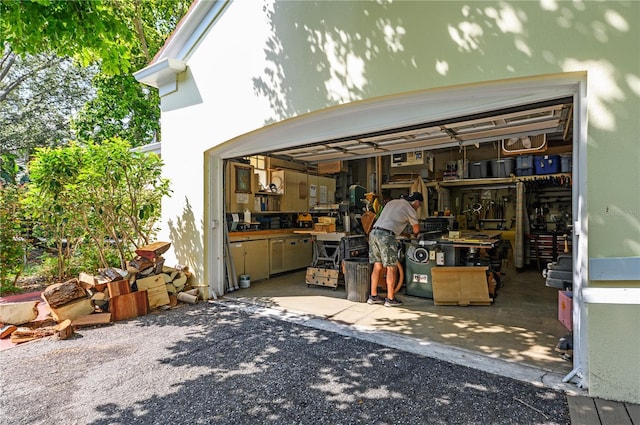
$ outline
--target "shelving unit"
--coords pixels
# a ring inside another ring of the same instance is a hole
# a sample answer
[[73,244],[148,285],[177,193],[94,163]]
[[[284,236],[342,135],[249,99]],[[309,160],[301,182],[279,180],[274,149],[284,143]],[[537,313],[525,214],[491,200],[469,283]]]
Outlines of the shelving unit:
[[[502,178],[491,178],[469,179],[438,181],[425,181],[425,185],[428,187],[451,187],[474,186],[496,185],[505,184],[514,184],[519,181],[530,181],[541,180],[546,178],[561,177],[571,178],[571,173],[557,173],[557,174],[522,176],[518,176]],[[381,185],[381,189],[408,189],[412,186],[413,182],[399,182],[397,183],[386,183]]]

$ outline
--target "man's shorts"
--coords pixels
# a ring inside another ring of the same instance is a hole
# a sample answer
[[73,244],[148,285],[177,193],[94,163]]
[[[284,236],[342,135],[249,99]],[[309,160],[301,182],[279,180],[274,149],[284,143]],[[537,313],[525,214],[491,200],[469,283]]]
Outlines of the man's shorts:
[[384,267],[396,266],[398,261],[398,249],[396,239],[394,234],[383,230],[376,229],[372,229],[369,235],[369,263],[381,262]]

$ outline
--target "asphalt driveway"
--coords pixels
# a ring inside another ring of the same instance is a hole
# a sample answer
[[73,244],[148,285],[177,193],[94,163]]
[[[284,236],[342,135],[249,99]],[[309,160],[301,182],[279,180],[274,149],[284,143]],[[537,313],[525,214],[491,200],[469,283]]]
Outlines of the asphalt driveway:
[[305,325],[290,319],[221,301],[188,305],[100,328],[80,329],[74,338],[67,340],[45,339],[0,352],[0,424],[11,424],[358,424],[570,424],[566,396],[562,390],[527,383],[376,343],[376,334],[366,339]]

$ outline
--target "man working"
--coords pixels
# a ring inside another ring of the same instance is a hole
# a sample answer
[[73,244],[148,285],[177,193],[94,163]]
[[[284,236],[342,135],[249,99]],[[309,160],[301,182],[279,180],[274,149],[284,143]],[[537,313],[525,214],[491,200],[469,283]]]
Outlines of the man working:
[[409,196],[399,199],[389,201],[384,207],[372,230],[369,235],[369,262],[374,265],[371,277],[371,293],[367,301],[368,304],[379,304],[383,302],[377,294],[379,277],[382,271],[383,267],[387,267],[386,276],[387,296],[384,301],[384,305],[388,307],[402,305],[401,301],[394,297],[396,276],[397,272],[398,252],[396,236],[401,234],[409,224],[414,235],[418,234],[420,229],[417,212],[423,201],[423,195],[418,192],[412,192]]

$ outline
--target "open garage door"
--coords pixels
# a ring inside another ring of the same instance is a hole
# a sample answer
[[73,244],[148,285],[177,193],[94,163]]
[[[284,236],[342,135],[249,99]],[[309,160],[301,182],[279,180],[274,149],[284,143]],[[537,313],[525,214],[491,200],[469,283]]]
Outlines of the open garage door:
[[[548,146],[565,146],[573,155],[574,160],[570,202],[571,215],[579,230],[584,219],[579,200],[585,192],[579,164],[585,164],[585,147],[584,74],[567,74],[552,78],[516,80],[468,87],[443,89],[401,95],[349,104],[291,119],[231,140],[209,152],[209,182],[224,180],[224,161],[244,158],[257,155],[298,164],[306,171],[317,169],[319,164],[335,161],[356,161],[375,157],[379,158],[416,151],[459,151],[490,146],[526,151],[532,148],[537,137],[543,137]],[[219,293],[223,292],[224,272],[222,245],[224,240],[220,224],[224,222],[224,195],[216,192],[212,184],[209,201],[212,232],[209,241],[212,255],[209,269],[217,271],[218,288],[212,288]],[[576,371],[585,363],[582,343],[585,339],[586,329],[582,326],[584,313],[579,299],[574,301],[573,326],[576,337]],[[587,241],[574,235],[572,239],[574,265],[585,271],[584,261]],[[586,275],[578,273],[579,277],[574,282],[574,289],[586,281]],[[385,180],[380,177],[375,185],[379,188]]]

